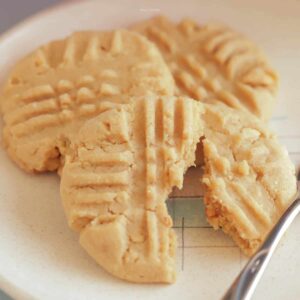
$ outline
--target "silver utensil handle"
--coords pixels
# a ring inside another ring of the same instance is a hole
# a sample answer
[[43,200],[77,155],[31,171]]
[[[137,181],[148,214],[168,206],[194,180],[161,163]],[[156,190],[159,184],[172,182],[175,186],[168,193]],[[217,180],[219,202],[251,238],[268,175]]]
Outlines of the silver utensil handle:
[[249,300],[254,292],[255,288],[261,277],[270,259],[280,240],[283,235],[300,211],[300,197],[294,201],[282,216],[277,223],[273,229],[269,234],[265,241],[257,252],[250,260],[241,272],[227,292],[222,299],[225,300]]

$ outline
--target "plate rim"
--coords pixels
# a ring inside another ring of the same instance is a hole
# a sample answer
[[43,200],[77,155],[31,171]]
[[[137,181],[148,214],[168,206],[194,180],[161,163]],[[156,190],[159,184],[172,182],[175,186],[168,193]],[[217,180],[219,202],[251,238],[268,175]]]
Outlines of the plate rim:
[[[71,7],[79,6],[85,3],[94,2],[93,0],[74,0],[76,1],[64,2],[55,4],[51,4],[50,6],[39,11],[29,16],[18,22],[7,30],[0,34],[0,48],[4,42],[5,43],[20,30],[24,27],[27,26],[50,14],[54,14],[57,12],[62,11]],[[0,287],[4,292],[10,296],[15,299],[37,299],[35,295],[25,288],[18,285],[13,281],[0,274]]]
[[[31,23],[36,21],[51,13],[55,13],[66,8],[75,6],[80,5],[85,2],[94,2],[90,0],[85,1],[83,0],[74,0],[76,1],[64,2],[60,3],[52,4],[46,8],[42,9],[39,11],[21,20],[7,30],[0,34],[0,46],[8,40],[12,36],[15,34],[25,26],[27,26]],[[0,275],[0,289],[10,297],[14,299],[33,300],[37,299],[34,294],[24,288],[19,286],[1,274]]]
[[18,31],[22,29],[22,27],[26,26],[32,22],[34,22],[39,19],[49,14],[50,13],[54,13],[58,11],[67,7],[75,6],[81,4],[85,2],[93,2],[90,0],[74,0],[76,1],[71,0],[70,2],[65,2],[53,4],[51,4],[46,8],[40,10],[19,21],[8,29],[4,31],[4,32],[0,34],[0,47],[2,43],[3,43]]

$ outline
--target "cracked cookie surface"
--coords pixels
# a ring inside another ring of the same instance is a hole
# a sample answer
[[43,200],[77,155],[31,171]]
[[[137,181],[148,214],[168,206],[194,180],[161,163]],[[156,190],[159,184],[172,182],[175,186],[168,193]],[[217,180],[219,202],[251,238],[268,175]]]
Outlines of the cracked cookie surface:
[[229,234],[244,252],[249,255],[253,254],[264,240],[266,236],[286,209],[294,199],[296,192],[295,168],[289,158],[286,149],[279,144],[277,138],[266,126],[263,122],[248,113],[243,113],[228,107],[219,102],[205,105],[205,111],[203,115],[204,131],[203,149],[205,162],[203,182],[206,187],[204,197],[207,219],[215,229],[222,228],[225,233]]
[[21,167],[27,171],[32,172],[52,171],[60,168],[63,163],[63,158],[68,149],[69,141],[85,121],[101,112],[101,104],[102,100],[123,103],[131,96],[153,93],[160,95],[173,95],[174,84],[172,77],[159,52],[154,45],[147,41],[145,37],[125,30],[118,30],[111,32],[81,32],[75,33],[63,40],[55,41],[41,47],[23,59],[14,67],[0,96],[0,104],[5,124],[4,133],[4,140],[6,148],[12,159]]
[[216,99],[231,107],[248,111],[262,119],[267,120],[271,114],[278,82],[276,73],[256,46],[242,35],[223,25],[212,24],[200,25],[193,21],[188,19],[183,20],[177,24],[162,16],[159,16],[132,26],[133,30],[143,34],[158,47],[170,69],[176,82],[178,95],[186,95],[200,101],[207,102]]
[[202,104],[190,99],[184,98],[148,96],[133,100],[128,104],[119,105],[108,103],[106,109],[98,116],[86,122],[71,145],[70,155],[67,155],[61,178],[61,196],[70,227],[80,233],[80,242],[84,249],[104,268],[113,275],[129,281],[140,282],[173,282],[175,278],[175,257],[176,239],[172,228],[172,220],[167,211],[165,201],[174,186],[182,187],[184,173],[189,166],[194,165],[196,145],[203,133],[201,118],[203,108]]

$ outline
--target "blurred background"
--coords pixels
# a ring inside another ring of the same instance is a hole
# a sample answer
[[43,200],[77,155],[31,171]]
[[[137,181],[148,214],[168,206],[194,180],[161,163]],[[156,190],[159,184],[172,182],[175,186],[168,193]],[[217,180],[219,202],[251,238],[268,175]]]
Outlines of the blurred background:
[[66,2],[68,1],[56,0],[0,0],[0,34],[7,30],[18,22],[40,10],[52,5],[59,3]]

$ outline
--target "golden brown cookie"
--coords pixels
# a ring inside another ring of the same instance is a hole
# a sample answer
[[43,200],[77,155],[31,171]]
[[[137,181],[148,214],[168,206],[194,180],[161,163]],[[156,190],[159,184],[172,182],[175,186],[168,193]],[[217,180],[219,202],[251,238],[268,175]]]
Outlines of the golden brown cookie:
[[137,24],[131,27],[136,31],[143,34],[150,40],[156,44],[172,72],[177,85],[177,95],[186,95],[203,102],[209,102],[213,99],[217,99],[231,107],[248,111],[262,119],[266,120],[270,117],[274,102],[274,97],[278,83],[277,76],[275,72],[255,45],[243,36],[223,25],[209,24],[200,26],[196,22],[186,19],[177,24],[161,16]]
[[289,158],[286,150],[279,144],[275,135],[266,127],[264,123],[248,113],[239,112],[226,106],[219,102],[212,104],[207,104],[203,117],[205,138],[203,144],[205,166],[203,182],[206,186],[204,197],[207,218],[214,228],[222,228],[224,232],[230,235],[246,254],[250,255],[254,253],[285,210],[294,199],[296,191],[295,169]]
[[55,41],[38,49],[23,59],[14,67],[0,96],[1,108],[5,123],[4,134],[4,141],[8,152],[13,160],[21,167],[27,171],[52,171],[57,169],[61,166],[64,155],[68,148],[69,141],[78,130],[85,120],[95,116],[101,111],[101,104],[102,100],[120,103],[127,102],[128,96],[152,93],[160,95],[173,95],[174,86],[172,77],[159,52],[154,45],[147,41],[145,37],[125,30],[118,30],[111,32],[85,32],[75,33],[63,40]]
[[176,240],[172,227],[172,221],[166,209],[165,201],[173,186],[182,187],[184,173],[188,167],[194,164],[196,144],[203,133],[201,115],[203,106],[195,101],[185,98],[147,96],[139,99],[134,99],[128,104],[119,105],[102,102],[103,110],[97,117],[86,122],[72,143],[70,154],[66,156],[66,161],[62,172],[61,195],[70,227],[80,232],[80,242],[84,249],[105,269],[112,274],[126,280],[136,282],[173,282],[175,278],[175,257]]

